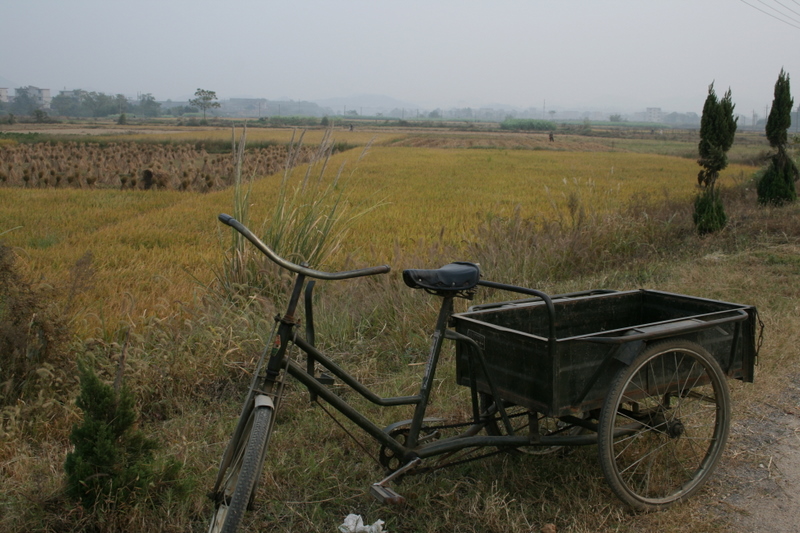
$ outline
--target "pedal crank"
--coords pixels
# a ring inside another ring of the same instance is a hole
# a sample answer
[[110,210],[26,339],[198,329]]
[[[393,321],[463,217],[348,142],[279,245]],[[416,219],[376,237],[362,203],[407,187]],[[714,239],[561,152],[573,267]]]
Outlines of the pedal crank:
[[417,467],[423,461],[417,457],[398,469],[382,480],[372,484],[370,491],[371,495],[383,503],[394,505],[401,505],[405,503],[405,498],[386,485],[392,481],[401,476],[407,472]]

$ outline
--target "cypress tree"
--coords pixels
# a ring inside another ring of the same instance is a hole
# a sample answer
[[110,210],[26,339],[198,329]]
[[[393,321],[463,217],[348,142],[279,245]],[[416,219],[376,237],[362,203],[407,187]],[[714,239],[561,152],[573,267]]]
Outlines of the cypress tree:
[[798,176],[798,168],[787,152],[788,136],[788,130],[791,125],[791,114],[793,103],[790,91],[790,83],[788,74],[782,68],[774,90],[774,98],[766,126],[766,135],[772,147],[776,149],[776,153],[771,157],[770,163],[758,185],[757,189],[759,202],[763,204],[781,205],[785,203],[795,201],[797,197],[795,182]]
[[791,124],[791,113],[793,104],[793,100],[790,93],[790,82],[788,74],[782,68],[774,89],[774,98],[766,126],[766,135],[772,147],[778,150],[785,150],[787,143],[787,131]]
[[712,83],[709,87],[708,95],[704,104],[700,133],[701,140],[698,146],[699,156],[698,163],[702,168],[698,175],[698,184],[703,190],[696,198],[693,219],[698,231],[703,234],[720,230],[726,225],[727,217],[716,184],[719,174],[728,164],[727,153],[733,143],[737,126],[738,119],[733,116],[734,105],[732,101],[730,88],[719,101]]

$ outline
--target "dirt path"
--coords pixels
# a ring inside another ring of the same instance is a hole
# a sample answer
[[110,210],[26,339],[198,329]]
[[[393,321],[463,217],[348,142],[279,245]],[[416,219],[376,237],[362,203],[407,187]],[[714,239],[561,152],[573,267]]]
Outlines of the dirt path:
[[800,529],[800,379],[795,379],[780,407],[762,401],[747,411],[761,413],[760,417],[737,421],[732,428],[733,439],[729,446],[730,454],[720,470],[720,484],[729,490],[727,494],[722,494],[715,510],[731,524],[731,531],[746,532],[797,533]]

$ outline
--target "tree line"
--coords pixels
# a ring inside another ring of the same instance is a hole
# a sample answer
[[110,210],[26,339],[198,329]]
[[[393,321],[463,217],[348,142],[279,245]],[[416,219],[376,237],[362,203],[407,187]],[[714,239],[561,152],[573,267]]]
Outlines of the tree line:
[[[148,117],[156,117],[166,114],[177,116],[181,116],[186,113],[196,113],[201,110],[191,105],[162,108],[162,103],[156,101],[155,97],[150,93],[141,94],[137,99],[131,99],[121,94],[111,95],[100,92],[77,90],[69,92],[62,93],[52,98],[50,105],[50,111],[53,115],[83,118],[98,118],[124,114]],[[45,113],[39,101],[24,88],[16,88],[13,100],[7,103],[0,103],[0,111],[22,116],[36,116]]]

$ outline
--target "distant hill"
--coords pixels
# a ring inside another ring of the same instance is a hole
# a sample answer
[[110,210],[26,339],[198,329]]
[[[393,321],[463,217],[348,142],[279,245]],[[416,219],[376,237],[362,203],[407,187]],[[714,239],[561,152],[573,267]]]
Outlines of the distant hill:
[[361,94],[345,97],[337,97],[315,100],[318,105],[340,111],[345,108],[358,111],[363,109],[364,114],[374,114],[378,112],[386,112],[396,109],[410,109],[419,107],[419,105],[414,103],[393,98],[385,95],[369,94]]

